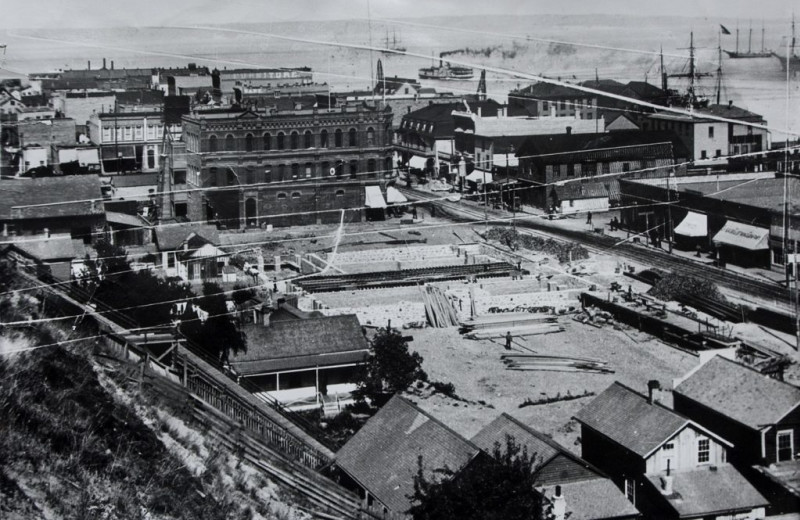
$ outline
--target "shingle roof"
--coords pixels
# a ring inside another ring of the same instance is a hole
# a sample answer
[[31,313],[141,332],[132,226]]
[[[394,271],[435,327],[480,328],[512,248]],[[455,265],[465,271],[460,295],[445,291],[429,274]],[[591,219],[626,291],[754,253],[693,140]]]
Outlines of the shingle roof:
[[268,326],[253,324],[242,327],[248,342],[248,351],[234,355],[230,362],[235,371],[243,376],[280,370],[357,362],[365,360],[368,354],[369,346],[356,315],[335,316],[273,322]]
[[[80,175],[82,176],[42,177],[34,179],[13,179],[0,181],[0,219],[42,218],[99,215],[103,213],[101,186],[100,178],[95,175]],[[44,204],[59,203],[64,201],[82,201],[78,202],[40,206]],[[95,200],[94,205],[90,200]]]
[[588,426],[644,458],[688,424],[689,420],[658,404],[650,404],[646,397],[626,387],[619,382],[615,382],[591,402],[579,411],[575,418],[584,425]]
[[418,457],[422,457],[424,471],[429,477],[433,470],[446,467],[454,471],[460,470],[481,451],[477,447],[402,397],[395,396],[352,437],[337,453],[335,459],[337,465],[366,489],[380,502],[393,512],[400,513],[407,511],[412,504],[408,496],[413,494],[413,479],[418,469]]
[[32,238],[28,237],[12,244],[13,247],[42,262],[80,258],[85,252],[85,248],[76,252],[75,243],[68,234],[64,236],[55,236],[48,239],[37,237]]
[[750,121],[753,120],[758,120],[763,121],[763,117],[760,115],[749,111],[743,108],[731,105],[714,104],[700,110],[700,112],[731,119],[738,119]]
[[536,481],[537,485],[548,485],[580,480],[602,478],[602,474],[588,463],[577,456],[542,433],[533,429],[504,413],[479,431],[471,440],[477,446],[489,455],[493,455],[495,444],[499,442],[500,450],[505,449],[507,438],[512,437],[517,444],[526,448],[529,456],[535,456],[534,471],[537,475]]
[[193,234],[202,238],[215,245],[219,244],[219,233],[216,227],[212,225],[194,224],[188,224],[160,226],[155,228],[156,244],[159,251],[175,251]]
[[[594,479],[560,484],[565,499],[567,518],[571,520],[601,520],[620,518],[630,518],[639,516],[639,512],[612,481],[606,478],[596,478]],[[555,485],[543,487],[544,497],[553,498],[555,491]]]
[[754,429],[760,429],[765,426],[777,423],[783,416],[800,404],[800,389],[787,383],[776,380],[721,356],[715,356],[679,385],[675,388],[674,392],[687,397]]
[[[681,517],[715,516],[727,513],[743,512],[754,508],[766,506],[770,503],[730,464],[722,464],[714,470],[706,467],[690,471],[673,473],[673,494],[665,498]],[[648,479],[656,488],[660,490],[660,475],[648,475]]]

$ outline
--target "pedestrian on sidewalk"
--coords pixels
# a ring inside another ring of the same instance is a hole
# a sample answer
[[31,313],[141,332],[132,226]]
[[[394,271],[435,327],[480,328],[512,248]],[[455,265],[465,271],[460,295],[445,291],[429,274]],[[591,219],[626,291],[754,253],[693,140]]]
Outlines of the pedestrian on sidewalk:
[[592,212],[590,211],[588,212],[587,213],[587,217],[586,224],[590,226],[592,225]]
[[511,331],[508,331],[505,338],[505,349],[507,350],[511,350],[512,340],[512,336],[510,332]]

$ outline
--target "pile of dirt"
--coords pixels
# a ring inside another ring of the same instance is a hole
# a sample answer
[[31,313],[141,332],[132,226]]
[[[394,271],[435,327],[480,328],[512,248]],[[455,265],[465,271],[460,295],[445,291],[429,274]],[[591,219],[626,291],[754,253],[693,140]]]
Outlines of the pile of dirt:
[[666,273],[655,281],[648,294],[663,301],[678,301],[685,296],[701,296],[704,298],[719,302],[727,302],[726,298],[719,290],[715,284],[707,280],[675,273]]
[[486,240],[495,240],[514,250],[521,248],[543,253],[557,258],[559,262],[563,263],[585,259],[589,258],[588,250],[578,243],[558,241],[550,238],[544,238],[537,236],[520,233],[513,229],[496,227],[488,230],[486,234]]

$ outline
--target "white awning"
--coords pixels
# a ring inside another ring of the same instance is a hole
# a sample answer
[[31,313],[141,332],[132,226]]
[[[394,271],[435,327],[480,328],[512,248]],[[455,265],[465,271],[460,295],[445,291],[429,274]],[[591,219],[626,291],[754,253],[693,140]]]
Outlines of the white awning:
[[484,182],[488,184],[493,182],[493,178],[491,173],[476,169],[473,172],[466,176],[466,180],[473,182],[480,183],[484,183]]
[[769,233],[768,229],[731,221],[727,221],[723,227],[713,238],[714,243],[720,243],[755,251],[756,250],[764,250],[769,248],[768,241]]
[[701,214],[689,211],[681,223],[674,228],[674,233],[677,234],[688,237],[707,237],[707,217],[705,214]]
[[365,205],[370,208],[386,208],[387,206],[386,202],[380,190],[380,186],[365,186],[365,192],[366,196]]
[[408,161],[408,166],[412,168],[425,169],[427,162],[427,158],[418,156],[411,156]]
[[403,203],[409,201],[399,190],[394,187],[390,186],[391,187],[387,187],[387,194],[386,199],[388,203]]

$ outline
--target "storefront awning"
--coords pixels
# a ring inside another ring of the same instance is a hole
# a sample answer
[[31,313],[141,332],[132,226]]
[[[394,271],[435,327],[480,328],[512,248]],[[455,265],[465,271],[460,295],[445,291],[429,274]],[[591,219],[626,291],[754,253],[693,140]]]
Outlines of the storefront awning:
[[755,251],[756,250],[764,250],[769,248],[768,242],[769,234],[768,229],[731,221],[727,221],[723,227],[713,238],[714,242],[733,246]]
[[365,205],[370,208],[386,208],[387,206],[386,202],[384,199],[379,186],[366,186],[365,189],[366,196]]
[[484,183],[489,184],[493,182],[493,177],[491,173],[480,170],[475,170],[466,176],[466,180],[473,182],[480,183]]
[[408,161],[409,167],[413,168],[424,169],[427,164],[427,158],[418,156],[411,156]]
[[689,211],[686,216],[679,225],[675,227],[674,232],[676,234],[688,237],[707,237],[707,217],[705,214],[701,214]]
[[397,189],[391,186],[387,188],[387,194],[386,199],[388,203],[403,203],[407,202],[407,198]]

